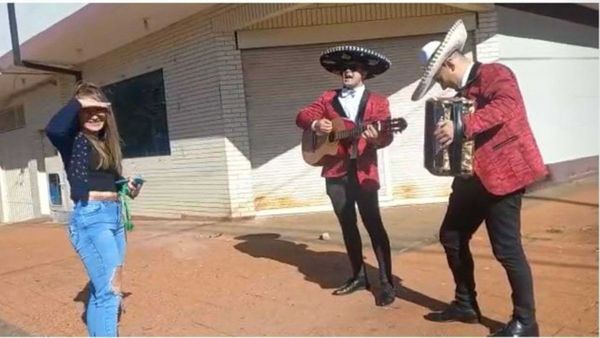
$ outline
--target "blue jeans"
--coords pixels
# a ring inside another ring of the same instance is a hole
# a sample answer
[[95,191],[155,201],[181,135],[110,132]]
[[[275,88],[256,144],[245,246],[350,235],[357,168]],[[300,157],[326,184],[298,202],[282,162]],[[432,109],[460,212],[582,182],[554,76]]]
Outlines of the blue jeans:
[[114,336],[118,334],[117,329],[118,313],[121,300],[120,279],[120,269],[124,261],[126,242],[124,226],[121,217],[121,206],[119,201],[95,201],[83,202],[79,201],[75,205],[69,227],[69,237],[74,248],[80,257],[90,278],[89,289],[89,298],[86,311],[86,322],[90,336]]

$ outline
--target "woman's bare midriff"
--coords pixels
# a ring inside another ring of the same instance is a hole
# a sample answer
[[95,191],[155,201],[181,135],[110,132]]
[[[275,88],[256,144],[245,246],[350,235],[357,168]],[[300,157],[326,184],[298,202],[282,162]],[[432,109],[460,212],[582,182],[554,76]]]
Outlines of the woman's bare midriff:
[[89,194],[89,199],[90,201],[99,200],[103,200],[114,201],[118,200],[118,195],[116,192],[102,191],[90,191]]

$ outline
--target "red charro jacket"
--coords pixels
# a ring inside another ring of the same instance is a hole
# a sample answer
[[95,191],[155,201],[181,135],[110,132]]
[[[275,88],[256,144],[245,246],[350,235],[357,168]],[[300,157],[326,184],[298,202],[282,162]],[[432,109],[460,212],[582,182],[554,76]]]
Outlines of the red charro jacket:
[[504,195],[522,188],[545,176],[547,171],[528,121],[524,104],[515,76],[509,68],[498,63],[486,64],[476,63],[472,69],[466,86],[459,91],[459,95],[475,101],[475,110],[473,114],[463,116],[464,132],[467,138],[474,138],[475,142],[474,167],[475,174],[479,177],[485,188],[494,195]]
[[[357,171],[358,181],[362,189],[369,191],[377,190],[380,188],[377,164],[377,149],[388,146],[393,140],[393,133],[386,131],[380,133],[378,138],[373,142],[368,142],[363,137],[359,139],[357,147]],[[338,100],[339,90],[327,90],[315,102],[300,110],[297,116],[296,123],[300,128],[310,129],[313,121],[324,118],[331,120],[346,116]],[[390,117],[389,103],[386,97],[365,90],[359,106],[358,119],[362,118],[363,123],[367,123],[386,119]],[[325,160],[321,176],[328,178],[342,177],[346,175],[350,157],[350,142],[340,142],[336,156],[329,156]]]

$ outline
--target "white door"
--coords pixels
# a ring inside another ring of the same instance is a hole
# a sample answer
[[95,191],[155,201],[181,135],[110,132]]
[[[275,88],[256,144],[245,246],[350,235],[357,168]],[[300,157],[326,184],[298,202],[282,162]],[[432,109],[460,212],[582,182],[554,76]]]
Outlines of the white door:
[[0,164],[1,172],[0,183],[2,186],[2,197],[4,222],[17,222],[36,217],[36,209],[38,196],[33,197],[32,190],[32,179],[37,180],[37,175],[31,175],[32,159],[32,139],[25,129],[22,129],[0,134]]

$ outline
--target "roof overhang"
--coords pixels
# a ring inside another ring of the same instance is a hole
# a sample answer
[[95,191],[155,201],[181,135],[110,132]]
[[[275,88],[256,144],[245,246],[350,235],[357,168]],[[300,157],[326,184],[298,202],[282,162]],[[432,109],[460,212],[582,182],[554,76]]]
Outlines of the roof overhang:
[[[21,44],[21,56],[23,60],[32,61],[69,68],[73,68],[87,61],[160,30],[185,18],[212,7],[217,4],[205,3],[129,3],[94,3],[85,6]],[[12,51],[0,56],[0,79],[0,102],[15,94],[42,82],[47,81],[49,74],[28,69],[14,66]],[[38,75],[26,75],[22,73],[34,73]]]
[[596,1],[596,3],[576,3],[579,5],[588,8],[593,9],[597,11],[599,10],[599,5]]
[[451,6],[457,8],[458,8],[469,11],[478,12],[482,12],[491,11],[495,9],[494,4],[492,3],[444,3],[444,5]]

